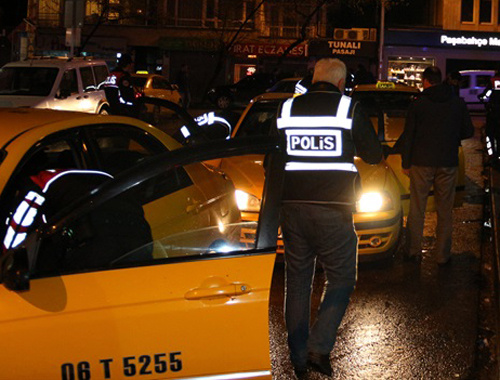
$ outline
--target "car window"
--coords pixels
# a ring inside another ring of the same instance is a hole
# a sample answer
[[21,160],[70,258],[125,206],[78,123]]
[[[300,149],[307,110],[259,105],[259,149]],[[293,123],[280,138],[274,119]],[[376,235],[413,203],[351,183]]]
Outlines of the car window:
[[103,87],[106,80],[109,74],[109,72],[107,66],[103,65],[94,65],[96,66],[92,66],[94,73],[95,79],[97,86],[98,89],[101,89]]
[[[162,144],[150,135],[139,129],[136,129],[130,126],[102,126],[100,127],[93,127],[88,129],[91,140],[95,142],[100,169],[114,176],[152,157],[167,151],[163,144]],[[170,171],[161,176],[142,185],[139,191],[141,192],[141,204],[146,204],[166,195],[174,192],[191,185],[192,181],[188,175],[181,167]]]
[[76,94],[79,92],[78,87],[78,85],[76,69],[71,69],[66,71],[65,71],[61,80],[60,87],[61,92],[65,94]]
[[83,90],[86,92],[92,91],[96,90],[96,86],[94,78],[91,67],[87,66],[88,67],[81,67],[80,70],[80,74],[82,82]]
[[255,103],[251,108],[242,121],[235,135],[239,137],[265,135],[269,135],[272,129],[276,127],[276,116],[281,100],[274,100],[272,101],[266,101]]
[[0,95],[46,96],[49,95],[54,85],[58,72],[58,68],[34,67],[4,67],[0,69]]
[[480,87],[485,87],[490,83],[491,75],[478,75],[476,78],[476,85]]
[[[200,162],[183,165],[171,165],[186,172],[194,170],[198,172],[199,185],[203,190],[198,200],[192,190],[183,190],[165,197],[161,205],[152,210],[142,206],[136,190],[130,189],[118,197],[101,203],[81,217],[70,219],[55,233],[41,242],[32,277],[45,277],[57,274],[86,272],[130,266],[158,264],[188,260],[199,260],[208,259],[212,256],[238,255],[256,248],[256,241],[258,222],[242,222],[236,202],[234,184],[228,176],[206,166]],[[152,217],[150,213],[156,213],[156,218]],[[108,183],[104,180],[101,185]],[[156,181],[156,177],[149,180]]]
[[153,89],[159,89],[170,90],[171,88],[170,84],[164,79],[159,77],[155,77],[154,76],[152,85]]

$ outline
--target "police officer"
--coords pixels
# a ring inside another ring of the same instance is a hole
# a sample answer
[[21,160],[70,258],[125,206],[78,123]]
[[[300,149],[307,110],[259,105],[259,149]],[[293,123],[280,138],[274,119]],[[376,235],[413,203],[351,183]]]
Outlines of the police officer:
[[[133,256],[126,258],[132,260],[147,260],[152,258],[152,237],[149,225],[145,219],[143,210],[139,202],[126,193],[112,199],[80,218],[41,246],[36,259],[36,271],[40,273],[70,270],[85,270],[93,268],[109,266],[113,260],[133,251]],[[90,193],[94,189],[113,178],[110,174],[101,171],[70,169],[50,169],[42,170],[26,179],[26,183],[23,187],[23,195],[8,221],[8,229],[3,241],[3,251],[15,248],[23,243],[30,231],[44,223],[75,200]]]
[[[285,182],[281,218],[281,224],[285,246],[286,286],[285,315],[291,359],[297,377],[302,378],[306,376],[308,367],[330,376],[332,372],[329,355],[335,343],[337,331],[347,307],[356,282],[357,270],[357,237],[354,229],[352,215],[355,204],[355,183],[357,171],[354,161],[355,154],[370,164],[378,164],[382,158],[382,150],[376,135],[368,118],[351,98],[342,94],[346,78],[346,65],[338,59],[326,58],[318,61],[315,67],[311,86],[305,94],[285,101],[278,112],[277,124],[279,133],[286,142]],[[323,267],[326,277],[325,292],[316,320],[310,330],[310,310],[311,288],[315,270],[316,258]]]
[[122,54],[118,61],[117,66],[112,71],[106,80],[106,83],[104,88],[106,96],[111,108],[111,113],[120,115],[131,116],[136,116],[135,103],[135,92],[132,84],[132,80],[130,72],[133,70],[133,62],[132,57],[128,54]]

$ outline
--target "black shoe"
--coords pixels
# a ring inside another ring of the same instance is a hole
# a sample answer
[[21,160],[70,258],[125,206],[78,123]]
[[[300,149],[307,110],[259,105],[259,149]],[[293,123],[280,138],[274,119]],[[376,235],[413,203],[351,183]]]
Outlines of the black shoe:
[[298,366],[294,366],[294,372],[298,380],[305,380],[307,377],[307,367]]
[[332,376],[332,370],[329,355],[325,355],[316,353],[309,353],[308,362],[312,369],[323,374],[327,376]]

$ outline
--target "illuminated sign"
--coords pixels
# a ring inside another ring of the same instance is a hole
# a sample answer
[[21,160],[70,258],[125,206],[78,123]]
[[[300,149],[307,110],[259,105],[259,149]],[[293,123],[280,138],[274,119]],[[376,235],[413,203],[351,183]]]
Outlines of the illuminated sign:
[[[281,55],[288,49],[289,45],[285,44],[263,44],[241,43],[235,43],[231,48],[231,52],[236,55],[244,55],[277,56]],[[293,57],[300,57],[307,56],[307,50],[305,44],[300,44],[289,51],[287,55]]]
[[444,45],[461,46],[475,46],[479,47],[486,46],[496,46],[496,47],[500,46],[500,39],[496,37],[481,37],[479,38],[474,36],[468,37],[463,36],[457,37],[453,37],[446,35],[441,35],[440,39],[440,43]]

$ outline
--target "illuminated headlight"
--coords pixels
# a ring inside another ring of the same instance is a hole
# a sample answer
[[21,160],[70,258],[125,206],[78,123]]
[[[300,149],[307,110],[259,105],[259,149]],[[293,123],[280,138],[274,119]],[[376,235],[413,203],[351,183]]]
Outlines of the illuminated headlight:
[[245,211],[258,212],[260,209],[260,200],[256,197],[252,195],[240,190],[236,190],[235,193],[237,205],[240,210],[241,211]]
[[385,211],[392,209],[393,205],[392,200],[388,194],[381,192],[368,192],[362,194],[356,205],[357,212],[362,213]]

